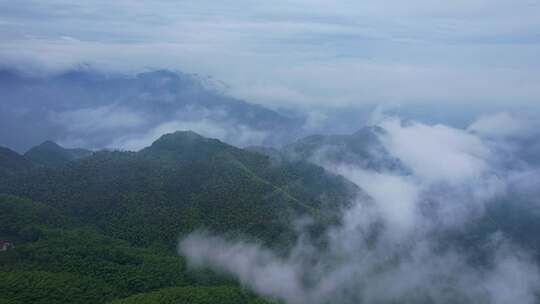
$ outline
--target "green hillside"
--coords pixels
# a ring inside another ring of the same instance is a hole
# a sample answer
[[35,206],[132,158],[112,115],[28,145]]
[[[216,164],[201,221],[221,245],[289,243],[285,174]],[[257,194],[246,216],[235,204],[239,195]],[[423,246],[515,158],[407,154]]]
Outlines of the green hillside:
[[337,223],[339,211],[360,190],[340,177],[330,174],[321,168],[303,161],[276,160],[258,153],[237,148],[213,139],[205,138],[192,132],[177,132],[162,137],[149,147],[138,152],[101,151],[80,159],[67,162],[60,166],[35,166],[26,158],[14,152],[9,153],[10,161],[0,163],[0,169],[11,172],[0,176],[0,204],[0,240],[11,242],[16,247],[0,253],[0,294],[5,295],[5,303],[104,303],[115,300],[121,303],[259,303],[265,302],[242,290],[233,279],[205,270],[192,271],[186,268],[183,258],[176,253],[176,245],[182,235],[201,229],[232,236],[240,235],[259,240],[275,248],[286,250],[296,237],[293,220],[300,216],[309,216],[316,219],[311,230],[315,236],[328,225]]
[[28,159],[32,161],[37,164],[47,166],[57,166],[65,164],[72,161],[86,157],[92,155],[92,151],[87,150],[83,149],[67,149],[62,147],[54,142],[50,141],[46,141],[41,144],[37,146],[32,148],[23,155]]
[[[299,215],[308,215],[326,221],[334,221],[340,206],[345,206],[353,192],[358,190],[343,179],[329,174],[319,167],[305,163],[294,164],[290,163],[275,164],[266,156],[236,148],[216,140],[204,138],[192,132],[179,132],[161,137],[150,147],[139,152],[98,152],[93,155],[57,168],[38,168],[29,172],[25,172],[0,184],[0,192],[31,198],[63,211],[69,216],[95,227],[107,235],[126,240],[135,246],[148,246],[158,242],[173,249],[180,234],[203,228],[218,232],[239,233],[253,236],[271,243],[289,243],[292,234],[290,222]],[[324,206],[331,206],[330,211],[322,212]]]
[[5,175],[28,170],[34,167],[33,163],[24,157],[13,151],[9,149],[4,147],[0,147],[0,175]]
[[10,241],[16,247],[0,253],[0,293],[5,303],[104,303],[110,300],[124,298],[134,294],[157,291],[163,288],[185,286],[204,286],[222,285],[237,289],[236,284],[231,280],[208,271],[196,272],[187,270],[182,258],[159,248],[143,248],[133,247],[125,241],[112,238],[99,233],[91,227],[82,225],[63,216],[59,211],[40,203],[7,195],[0,195],[0,239]]
[[174,304],[179,303],[202,304],[211,304],[215,303],[226,304],[266,304],[271,302],[263,300],[252,295],[235,287],[223,286],[218,287],[181,287],[165,289],[150,293],[131,296],[125,299],[113,301],[110,304],[160,304]]

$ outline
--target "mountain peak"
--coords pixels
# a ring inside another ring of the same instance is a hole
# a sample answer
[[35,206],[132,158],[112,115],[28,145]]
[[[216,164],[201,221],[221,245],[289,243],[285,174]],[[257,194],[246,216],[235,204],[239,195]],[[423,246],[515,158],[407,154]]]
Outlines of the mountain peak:
[[187,143],[192,143],[198,141],[209,140],[195,132],[188,130],[185,131],[176,131],[172,133],[165,134],[160,137],[152,143],[152,147],[171,147],[179,145],[184,145]]
[[49,148],[62,149],[64,149],[64,148],[55,142],[51,140],[47,140],[35,147]]
[[146,156],[163,160],[167,162],[173,162],[189,160],[193,161],[198,160],[208,159],[217,154],[226,150],[235,148],[218,140],[204,137],[192,131],[178,131],[163,135],[152,144],[151,146],[140,151],[140,154]]
[[93,153],[91,151],[82,149],[67,149],[61,146],[55,142],[51,140],[47,140],[39,145],[32,148],[25,153],[24,156],[34,162],[41,165],[50,166],[57,166],[68,162],[74,160],[82,158],[90,155]]
[[65,153],[67,149],[66,149],[55,142],[51,140],[47,140],[38,145],[33,147],[25,153],[25,156],[30,157],[35,154],[38,153],[44,153],[42,152],[51,153]]

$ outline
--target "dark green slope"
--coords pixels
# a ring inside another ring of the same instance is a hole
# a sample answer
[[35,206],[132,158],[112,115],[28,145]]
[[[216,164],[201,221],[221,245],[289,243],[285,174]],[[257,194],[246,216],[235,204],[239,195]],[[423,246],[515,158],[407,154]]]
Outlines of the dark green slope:
[[236,287],[224,286],[216,287],[182,287],[165,289],[150,293],[131,296],[125,299],[113,301],[109,304],[174,304],[178,303],[203,304],[211,304],[215,303],[224,304],[261,304],[270,303],[254,296]]
[[166,256],[154,250],[134,248],[126,242],[101,235],[91,227],[83,227],[76,220],[68,218],[58,210],[40,203],[7,195],[0,195],[0,240],[11,242],[15,247],[0,253],[0,293],[7,303],[101,303],[117,298],[122,298],[135,293],[151,291],[166,287],[179,286],[195,283],[187,275],[181,258],[174,256]]
[[32,161],[37,164],[47,166],[57,166],[65,164],[71,161],[79,159],[90,156],[93,152],[88,150],[82,149],[67,149],[62,147],[54,142],[50,141],[46,141],[41,144],[37,146],[32,148],[24,154],[26,158]]
[[0,304],[24,304],[28,303],[37,304],[93,304],[104,303],[104,301],[115,299],[113,288],[101,281],[94,279],[75,275],[67,273],[57,273],[34,271],[20,271],[16,272],[0,272]]
[[31,161],[30,161],[23,156],[9,149],[4,147],[0,147],[0,174],[10,174],[23,171],[28,170],[34,167]]
[[[0,239],[15,243],[15,249],[0,253],[0,294],[4,295],[6,303],[104,303],[116,299],[122,303],[266,303],[240,289],[234,281],[206,271],[187,271],[182,257],[178,257],[173,250],[180,235],[202,228],[222,233],[247,235],[274,245],[290,244],[294,234],[290,221],[300,214],[313,216],[322,226],[336,221],[338,210],[359,190],[339,177],[329,174],[319,167],[303,162],[277,161],[260,154],[236,148],[216,140],[205,138],[191,132],[178,132],[163,137],[141,152],[100,152],[58,167],[34,166],[17,153],[12,156],[28,165],[13,171],[12,175],[2,177],[0,192],[13,195],[0,195]],[[33,199],[20,199],[13,194]]]
[[66,217],[58,210],[47,205],[26,199],[22,199],[14,196],[0,194],[0,239],[6,239],[12,241],[19,241],[19,238],[23,236],[25,231],[42,226],[48,227],[61,228],[67,227],[75,224],[72,220]]
[[[188,271],[182,258],[159,248],[136,248],[123,241],[102,235],[92,228],[65,217],[60,211],[36,202],[7,195],[0,195],[0,239],[9,241],[16,246],[6,251],[0,251],[0,303],[105,303],[115,299],[124,299],[130,302],[136,302],[138,298],[161,299],[161,295],[170,301],[177,299],[181,301],[188,299],[196,301],[205,299],[215,301],[202,303],[220,303],[233,300],[249,301],[249,303],[262,303],[253,296],[241,291],[234,281],[208,271]],[[131,298],[126,298],[136,294],[140,295]],[[217,289],[211,286],[222,286]]]
[[55,168],[39,168],[12,178],[0,185],[0,191],[30,198],[60,210],[84,223],[95,226],[105,234],[128,241],[136,246],[147,246],[158,243],[174,248],[179,235],[201,228],[223,233],[241,233],[261,239],[269,243],[286,244],[294,237],[290,222],[300,214],[316,217],[319,223],[335,221],[338,211],[358,189],[336,176],[330,175],[320,168],[306,163],[276,163],[267,156],[233,147],[217,140],[204,138],[192,132],[177,132],[162,137],[151,146],[139,152],[98,152],[89,157]]

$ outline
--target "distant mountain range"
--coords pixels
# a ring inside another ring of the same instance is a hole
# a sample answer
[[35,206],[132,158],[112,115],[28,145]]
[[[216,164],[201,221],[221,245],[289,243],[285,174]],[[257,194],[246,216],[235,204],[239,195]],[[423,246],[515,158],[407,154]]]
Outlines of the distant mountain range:
[[[87,67],[83,67],[58,74],[44,75],[31,75],[8,69],[0,70],[0,133],[1,145],[10,147],[18,151],[24,151],[39,142],[51,139],[69,146],[89,148],[121,148],[132,149],[144,147],[163,134],[179,130],[191,130],[241,146],[256,144],[273,145],[293,140],[300,135],[304,119],[300,117],[290,117],[264,107],[228,96],[223,92],[221,83],[208,77],[164,70],[159,70],[130,75],[99,72]],[[136,145],[132,143],[142,141]]]

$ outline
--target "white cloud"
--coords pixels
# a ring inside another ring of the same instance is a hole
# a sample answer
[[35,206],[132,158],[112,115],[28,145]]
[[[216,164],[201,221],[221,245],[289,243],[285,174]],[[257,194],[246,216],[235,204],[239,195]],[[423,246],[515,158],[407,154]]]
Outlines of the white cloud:
[[387,119],[380,124],[389,134],[385,141],[388,150],[405,163],[405,165],[414,170],[416,175],[426,180],[437,182],[441,180],[459,183],[464,181],[481,177],[488,169],[491,153],[488,147],[477,137],[462,130],[442,125],[431,126],[414,122],[407,124],[398,119]]
[[[237,273],[242,283],[250,287],[266,296],[271,296],[279,295],[286,298],[293,303],[304,303],[301,286],[299,286],[301,279],[293,266],[283,262],[271,251],[254,244],[244,243],[240,242],[232,245],[220,238],[201,234],[192,234],[179,245],[179,250],[194,258],[189,260],[192,266],[200,266],[211,265],[224,271]],[[213,252],[217,253],[211,257],[207,254]]]
[[470,131],[478,133],[481,135],[490,137],[509,136],[517,136],[528,135],[533,123],[529,121],[519,119],[506,112],[502,112],[496,114],[483,116],[471,124],[468,128]]
[[[401,176],[380,173],[361,169],[342,164],[335,167],[329,168],[335,173],[340,174],[361,187],[370,196],[376,201],[378,210],[386,220],[392,230],[391,233],[402,237],[401,233],[406,233],[410,232],[418,221],[416,217],[418,212],[417,207],[421,188],[413,178]],[[345,223],[351,227],[355,227],[359,226],[361,221],[365,221],[365,217],[358,217],[358,213],[353,217],[347,216]],[[366,208],[359,206],[364,213]]]
[[[470,252],[449,241],[449,235],[458,235],[481,219],[486,206],[496,198],[504,198],[510,188],[526,196],[537,191],[523,186],[523,179],[538,181],[537,172],[528,167],[518,167],[512,170],[498,162],[500,150],[477,134],[443,125],[429,125],[387,117],[381,119],[379,125],[385,129],[384,142],[390,154],[401,159],[412,172],[392,171],[379,172],[365,169],[349,163],[329,160],[321,153],[312,159],[332,172],[340,174],[364,189],[370,198],[361,196],[352,202],[352,207],[343,212],[342,225],[327,229],[324,249],[301,238],[288,255],[278,255],[259,245],[239,240],[228,240],[203,234],[195,234],[180,242],[179,251],[195,266],[207,266],[236,275],[242,284],[260,294],[282,300],[286,303],[417,303],[421,302],[440,303],[536,303],[540,288],[540,272],[537,262],[529,255],[529,251],[514,244],[500,232],[483,235],[473,235],[478,239],[472,248],[476,254],[483,250],[491,263],[470,263]],[[538,202],[528,197],[525,203],[534,205]],[[520,163],[519,155],[512,154],[513,161]]]
[[150,66],[181,69],[215,76],[228,82],[236,95],[274,106],[324,107],[386,102],[420,103],[425,102],[458,103],[462,105],[479,104],[488,107],[495,103],[507,106],[532,104],[540,98],[540,91],[537,55],[540,51],[540,42],[538,38],[540,7],[535,1],[524,0],[468,1],[417,0],[413,1],[321,1],[281,0],[265,5],[249,0],[237,1],[198,1],[194,3],[170,1],[153,2],[103,1],[75,4],[68,1],[32,1],[0,4],[0,19],[13,25],[0,32],[0,58],[7,63],[34,60],[50,66],[68,66],[82,62],[89,62],[112,69],[134,71]]
[[114,104],[93,108],[86,108],[61,112],[58,113],[54,112],[50,114],[50,119],[54,122],[64,126],[71,132],[79,134],[87,134],[100,131],[113,131],[115,132],[137,128],[143,126],[146,122],[144,115],[127,108],[118,107]]

